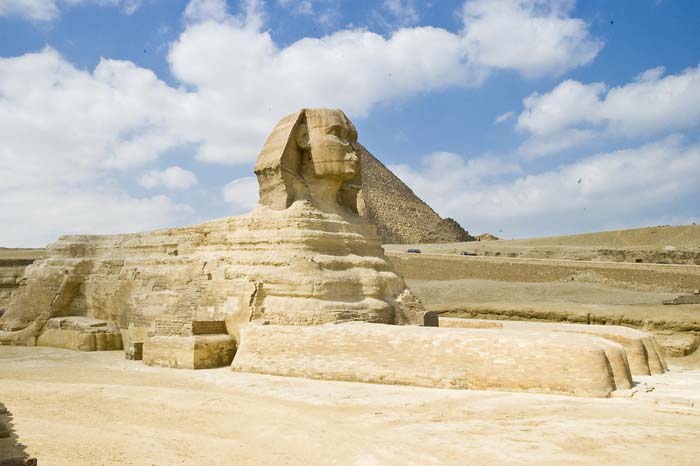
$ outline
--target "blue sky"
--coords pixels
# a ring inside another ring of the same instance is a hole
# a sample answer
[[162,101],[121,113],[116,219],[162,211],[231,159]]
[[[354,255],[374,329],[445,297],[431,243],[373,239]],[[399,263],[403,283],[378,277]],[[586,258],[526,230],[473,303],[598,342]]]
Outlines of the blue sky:
[[375,1],[303,0],[240,1],[204,0],[0,0],[0,212],[0,246],[42,246],[63,234],[128,232],[194,223],[249,211],[257,200],[251,167],[268,132],[282,116],[304,106],[342,107],[358,127],[360,141],[442,215],[455,218],[472,233],[488,232],[511,238],[699,221],[700,159],[700,3],[689,0],[582,1],[560,0]]

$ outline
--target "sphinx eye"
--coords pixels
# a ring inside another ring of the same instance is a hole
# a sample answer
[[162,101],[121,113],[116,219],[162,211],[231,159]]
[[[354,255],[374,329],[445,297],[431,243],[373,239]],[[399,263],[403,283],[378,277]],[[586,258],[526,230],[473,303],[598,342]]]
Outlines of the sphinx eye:
[[335,135],[339,137],[344,137],[345,135],[345,129],[343,126],[339,125],[332,125],[328,130],[328,134],[332,134]]

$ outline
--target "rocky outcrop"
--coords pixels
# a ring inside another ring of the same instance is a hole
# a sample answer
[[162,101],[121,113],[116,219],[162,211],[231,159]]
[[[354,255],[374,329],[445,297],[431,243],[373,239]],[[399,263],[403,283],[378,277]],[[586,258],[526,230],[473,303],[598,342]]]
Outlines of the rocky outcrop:
[[382,243],[414,244],[419,243],[442,243],[470,241],[474,239],[454,220],[450,218],[443,219],[426,203],[416,196],[414,192],[365,148],[361,148],[360,157],[363,175],[362,189],[358,197],[358,206],[360,214],[376,226]]

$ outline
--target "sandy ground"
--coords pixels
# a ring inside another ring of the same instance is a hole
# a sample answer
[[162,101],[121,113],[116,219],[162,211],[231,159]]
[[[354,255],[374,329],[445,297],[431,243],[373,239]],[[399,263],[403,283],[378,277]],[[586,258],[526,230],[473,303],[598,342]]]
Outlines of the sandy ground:
[[700,265],[700,225],[684,225],[682,226],[659,226],[625,230],[607,231],[573,235],[509,240],[487,241],[478,241],[455,243],[409,245],[384,245],[385,249],[393,251],[404,251],[408,248],[419,248],[425,253],[460,254],[463,250],[480,255],[559,259],[570,259],[591,261],[606,260],[629,262],[639,261],[653,263],[657,262]]
[[700,305],[670,306],[659,304],[661,300],[677,296],[677,294],[626,290],[598,284],[579,282],[539,283],[509,282],[465,279],[461,280],[406,280],[409,286],[429,310],[448,311],[446,315],[467,317],[474,312],[500,314],[514,312],[522,317],[532,313],[532,319],[584,321],[588,319],[597,319],[592,323],[617,322],[627,325],[643,327],[643,322],[653,322],[653,328],[660,330],[697,332],[700,328]]
[[587,399],[536,394],[446,390],[322,381],[233,373],[227,369],[192,371],[145,367],[139,362],[124,360],[122,352],[82,353],[48,348],[0,347],[0,399],[13,416],[12,427],[29,455],[37,457],[41,466],[84,465],[453,465],[589,464],[644,465],[696,465],[700,451],[700,369],[679,370],[642,380],[635,394],[607,399]]

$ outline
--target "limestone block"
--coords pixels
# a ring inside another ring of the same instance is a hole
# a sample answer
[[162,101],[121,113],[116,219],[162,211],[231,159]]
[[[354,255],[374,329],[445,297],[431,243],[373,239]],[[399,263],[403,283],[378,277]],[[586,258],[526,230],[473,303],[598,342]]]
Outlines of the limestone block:
[[83,351],[96,351],[95,335],[82,333],[76,330],[48,329],[42,332],[37,338],[37,346],[43,346]]
[[614,389],[628,389],[632,384],[623,348],[619,345],[594,336],[541,332],[397,326],[356,322],[305,327],[251,324],[241,329],[241,342],[231,368],[238,371],[321,379],[412,385],[430,387],[542,392],[606,398]]
[[700,345],[700,339],[697,335],[686,333],[678,333],[666,335],[657,333],[656,338],[659,344],[662,348],[666,356],[673,357],[681,357],[686,356],[696,351]]
[[236,351],[235,339],[231,336],[226,334],[209,334],[205,335],[177,336],[154,336],[147,339],[143,345],[143,362],[148,365],[176,368],[195,369],[202,369],[226,366],[230,364]]
[[452,318],[440,317],[440,327],[482,328],[493,326],[508,330],[520,330],[579,333],[594,335],[620,344],[625,350],[632,375],[648,375],[665,372],[667,368],[664,357],[656,345],[654,336],[638,330],[626,327],[610,325],[595,325],[560,323],[516,321],[498,321],[474,319]]
[[106,351],[122,349],[122,339],[117,327],[111,322],[79,316],[52,318],[47,321],[41,334],[36,339],[36,346],[47,346],[82,351]]

